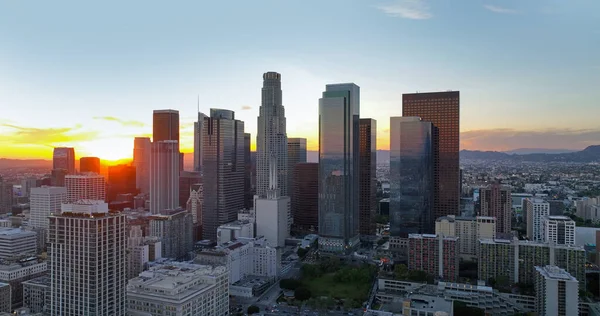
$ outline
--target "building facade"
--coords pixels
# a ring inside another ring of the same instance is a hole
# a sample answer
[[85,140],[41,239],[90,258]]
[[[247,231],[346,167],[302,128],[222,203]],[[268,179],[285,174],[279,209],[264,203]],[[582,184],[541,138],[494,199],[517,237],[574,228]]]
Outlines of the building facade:
[[244,133],[244,165],[245,163],[244,172],[244,209],[250,209],[254,207],[253,202],[254,200],[255,190],[254,186],[252,182],[253,172],[252,156],[251,147],[251,133]]
[[150,192],[150,178],[151,156],[151,152],[152,144],[149,137],[136,137],[134,140],[133,161],[132,165],[136,167],[136,186],[140,191],[140,193],[147,194]]
[[23,305],[23,282],[39,277],[46,274],[48,269],[47,262],[34,257],[28,256],[23,258],[19,258],[12,260],[5,260],[0,263],[0,282],[9,284],[11,291],[11,311]]
[[319,223],[318,222],[319,210],[318,206],[319,196],[319,163],[298,163],[295,167],[293,173],[294,183],[292,187],[293,193],[291,201],[291,211],[293,219],[294,228],[300,231],[317,231]]
[[574,221],[570,218],[565,216],[547,216],[542,219],[543,241],[547,243],[554,243],[560,245],[575,245],[575,231],[576,225]]
[[523,210],[526,216],[527,233],[527,237],[532,241],[536,241],[541,242],[544,240],[544,234],[543,229],[542,222],[545,217],[549,215],[550,206],[548,202],[538,198],[527,198],[523,200],[524,210]]
[[19,228],[0,228],[0,259],[6,259],[15,258],[28,255],[37,255],[37,232],[26,230]]
[[460,184],[459,180],[460,174],[459,162],[460,128],[460,91],[449,91],[445,92],[431,92],[425,93],[403,94],[402,116],[419,117],[424,121],[431,122],[435,128],[433,133],[434,155],[434,183],[435,191],[433,207],[434,219],[446,215],[459,215],[460,203]]
[[192,171],[181,171],[179,178],[179,199],[180,207],[185,208],[190,197],[191,193],[193,187],[198,185],[202,183],[202,178],[200,172]]
[[375,216],[377,212],[377,179],[376,175],[377,159],[377,150],[376,146],[377,140],[377,124],[375,119],[361,118],[359,125],[359,171],[359,186],[360,190],[359,205],[359,231],[361,235],[375,235]]
[[152,143],[151,158],[150,183],[150,210],[152,214],[158,214],[162,211],[179,207],[179,182],[180,166],[179,143],[175,140],[166,140],[162,141],[156,141]]
[[497,233],[511,234],[512,208],[511,189],[508,187],[503,186],[497,183],[496,183],[480,189],[480,195],[481,215],[484,216],[494,217],[497,219],[496,223]]
[[577,279],[572,276],[565,270],[555,266],[548,265],[544,266],[535,266],[535,276],[534,285],[537,299],[536,306],[536,311],[537,315],[556,316],[579,315],[579,300],[578,293],[579,288]]
[[478,261],[478,247],[480,239],[496,239],[496,218],[484,216],[472,217],[458,217],[453,215],[437,218],[435,231],[436,235],[441,235],[445,236],[458,237],[458,249],[461,259],[472,261]]
[[156,237],[161,240],[162,257],[167,258],[176,259],[187,258],[189,252],[193,250],[194,239],[193,234],[193,226],[192,215],[185,210],[180,209],[176,210],[171,210],[163,211],[163,214],[156,214],[150,217],[150,236]]
[[266,196],[255,198],[256,229],[257,235],[262,236],[275,247],[285,247],[285,238],[289,237],[291,224],[290,203],[290,198],[287,196],[281,196],[278,186],[278,159],[272,153],[271,162],[269,188],[266,192]]
[[179,111],[170,109],[166,109],[164,110],[153,110],[153,126],[152,141],[155,142],[166,141],[170,140],[180,142],[179,129]]
[[81,173],[85,173],[90,172],[100,174],[100,170],[101,166],[100,163],[100,159],[97,157],[81,157],[80,160],[80,165],[79,170]]
[[432,276],[441,280],[450,281],[457,281],[459,269],[458,244],[458,237],[445,237],[440,235],[422,234],[410,234],[408,237],[408,246],[409,252],[408,259],[408,270],[418,270],[423,271]]
[[92,173],[86,173],[88,174],[68,175],[65,176],[65,185],[67,189],[67,202],[75,202],[81,200],[106,200],[106,185],[105,178],[100,175]]
[[30,219],[29,223],[32,228],[40,228],[46,230],[49,228],[49,224],[48,217],[53,213],[59,213],[61,209],[61,204],[67,201],[67,188],[63,187],[56,187],[42,186],[44,187],[34,188],[31,190],[30,203]]
[[300,163],[307,163],[307,138],[288,138],[287,153],[288,151],[288,165],[287,169],[288,175],[288,194],[293,201],[294,195],[294,174],[295,166]]
[[40,277],[26,281],[22,283],[23,287],[23,306],[29,308],[32,313],[42,313],[45,315],[49,313],[50,307],[50,303],[51,295],[50,290],[51,284],[51,280],[49,275],[45,275]]
[[53,153],[53,169],[62,169],[66,170],[68,174],[75,174],[76,170],[75,169],[75,153],[74,148],[70,147],[55,147]]
[[203,152],[203,139],[204,141],[203,133],[205,129],[204,124],[206,116],[205,114],[198,111],[198,118],[196,122],[194,122],[194,171],[199,172],[204,171],[202,170]]

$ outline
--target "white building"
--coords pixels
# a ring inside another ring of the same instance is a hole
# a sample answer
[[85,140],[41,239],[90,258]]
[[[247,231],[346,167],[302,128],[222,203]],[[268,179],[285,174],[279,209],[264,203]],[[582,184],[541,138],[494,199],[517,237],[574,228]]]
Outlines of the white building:
[[62,203],[66,201],[67,197],[67,189],[64,187],[58,187],[42,186],[44,187],[33,188],[31,189],[30,198],[30,215],[29,226],[46,230],[48,229],[48,218],[51,214],[60,212]]
[[231,241],[240,238],[254,238],[255,224],[249,221],[241,221],[236,221],[221,225],[217,229],[217,244],[220,245]]
[[[125,315],[126,275],[126,216],[122,214],[109,212],[107,204],[102,201],[83,200],[72,204],[64,204],[60,215],[50,216],[49,239],[50,247],[51,301],[50,316],[69,315],[84,315],[93,314],[99,316]],[[93,284],[94,290],[89,289]]]
[[543,218],[542,224],[544,237],[544,242],[552,242],[556,244],[563,245],[575,245],[575,232],[576,226],[575,222],[568,217],[564,216],[547,216]]
[[449,215],[436,219],[435,235],[441,235],[449,237],[458,237],[458,250],[462,259],[469,260],[477,260],[477,254],[478,240],[484,238],[496,238],[496,218],[494,217],[483,216],[473,217],[458,217],[453,215]]
[[129,228],[129,236],[127,242],[128,258],[127,273],[127,278],[130,279],[135,277],[145,270],[147,263],[162,258],[162,244],[159,238],[147,236],[144,238],[141,226],[135,225],[130,227]]
[[198,223],[202,223],[202,214],[203,192],[203,183],[195,184],[190,188],[190,195],[186,204],[186,210],[192,214],[192,219],[194,224]]
[[222,266],[215,267],[179,262],[170,262],[163,264],[157,264],[152,266],[137,277],[129,281],[127,287],[127,303],[128,315],[139,316],[163,315],[176,316],[199,315],[215,316],[228,315],[229,309],[228,270]]
[[542,199],[534,198],[527,198],[523,200],[524,206],[524,211],[526,215],[527,233],[528,238],[533,241],[538,241],[540,242],[544,240],[544,235],[543,231],[542,222],[544,217],[549,215],[550,209],[550,204]]
[[579,315],[578,280],[564,270],[555,266],[548,265],[543,267],[535,266],[535,281],[534,286],[536,294],[536,309],[537,315],[553,316],[566,315]]
[[271,159],[270,176],[270,187],[265,198],[255,196],[256,231],[257,236],[264,236],[267,241],[272,245],[276,247],[285,247],[285,239],[290,235],[290,221],[291,217],[290,210],[291,205],[290,198],[286,196],[280,196],[278,187],[277,163],[276,159],[272,155]]
[[592,218],[587,218],[591,215],[595,215],[591,212],[590,207],[600,204],[600,198],[596,197],[597,198],[588,198],[586,197],[580,200],[576,201],[575,200],[576,214],[577,216],[586,219],[590,219]]
[[104,176],[93,173],[83,173],[85,174],[73,175],[65,175],[65,185],[67,189],[67,202],[75,202],[81,200],[100,200],[104,201],[106,197],[106,184]]
[[0,259],[14,258],[21,255],[35,255],[37,250],[37,236],[36,232],[24,230],[20,228],[0,228]]

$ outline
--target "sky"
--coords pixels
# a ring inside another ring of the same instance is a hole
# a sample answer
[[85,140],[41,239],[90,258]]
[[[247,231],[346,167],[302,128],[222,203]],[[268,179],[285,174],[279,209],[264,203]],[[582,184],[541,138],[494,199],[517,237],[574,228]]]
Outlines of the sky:
[[176,109],[180,111],[182,151],[192,152],[193,124],[198,109],[207,114],[210,108],[233,109],[255,139],[263,72],[276,71],[282,74],[283,101],[286,112],[288,137],[307,137],[310,150],[318,149],[318,100],[327,83],[353,82],[361,87],[361,116],[378,120],[378,149],[389,148],[389,116],[400,116],[402,93],[455,90],[461,91],[461,149],[506,150],[521,148],[581,149],[600,142],[600,0],[301,0],[160,1],[146,0],[85,2],[56,0],[40,2],[0,0],[0,158],[50,158],[54,146],[74,146],[77,156],[96,156],[109,160],[131,157],[134,136],[151,136],[153,109]]

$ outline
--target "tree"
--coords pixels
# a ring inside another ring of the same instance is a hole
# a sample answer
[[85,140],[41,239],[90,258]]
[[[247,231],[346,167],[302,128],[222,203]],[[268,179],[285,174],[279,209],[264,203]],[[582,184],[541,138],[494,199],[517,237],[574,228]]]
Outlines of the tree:
[[250,315],[257,313],[261,312],[260,311],[259,307],[255,306],[256,305],[252,305],[248,307],[247,313]]
[[305,257],[309,250],[303,248],[299,248],[297,252],[297,254],[300,258],[304,258]]
[[406,280],[408,277],[408,269],[406,265],[402,264],[398,264],[394,266],[394,274],[396,279],[401,280]]
[[304,287],[299,287],[295,290],[294,295],[295,299],[302,301],[303,301],[307,300],[311,298],[311,291]]
[[284,279],[280,280],[280,287],[287,290],[293,290],[297,289],[300,285],[300,283],[298,280],[292,279]]

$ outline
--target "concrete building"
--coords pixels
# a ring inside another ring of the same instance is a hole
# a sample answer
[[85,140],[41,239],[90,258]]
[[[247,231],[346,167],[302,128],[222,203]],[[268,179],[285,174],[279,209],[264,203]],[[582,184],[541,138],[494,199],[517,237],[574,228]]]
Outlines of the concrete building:
[[[202,178],[200,172],[186,171],[181,171],[179,178],[179,201],[180,205],[179,207],[183,208],[187,208],[187,203],[192,193],[193,188],[198,187],[202,182]],[[193,214],[194,223],[197,223],[197,214]]]
[[29,225],[34,228],[38,228],[47,230],[49,226],[48,218],[51,214],[60,212],[61,204],[65,202],[67,198],[67,189],[64,187],[54,187],[45,186],[37,188],[32,188],[30,199],[30,216]]
[[547,216],[543,218],[542,223],[543,234],[544,238],[543,241],[547,243],[551,243],[552,242],[559,245],[575,245],[575,230],[576,226],[574,221],[570,218],[565,216]]
[[[49,257],[50,261],[51,293],[50,315],[54,316],[65,315],[84,315],[89,314],[110,316],[126,314],[125,306],[126,268],[126,215],[118,213],[109,212],[107,204],[102,201],[83,200],[72,204],[63,204],[60,216],[56,214],[50,217],[49,240],[50,246]],[[72,249],[85,249],[85,251],[72,251]]]
[[22,306],[23,302],[23,282],[39,277],[47,273],[47,262],[36,258],[37,257],[26,257],[26,258],[11,260],[5,260],[0,263],[0,282],[6,283],[10,284],[11,292],[11,301],[12,309],[14,309]]
[[487,282],[492,278],[496,279],[500,276],[506,277],[510,283],[526,283],[533,284],[534,278],[534,267],[539,266],[554,265],[564,269],[577,279],[582,287],[585,283],[585,272],[586,256],[583,247],[550,244],[537,242],[513,240],[489,239],[481,239],[479,247],[478,279]]
[[458,278],[459,267],[458,246],[458,238],[454,237],[445,237],[441,235],[419,234],[410,234],[408,237],[408,247],[409,251],[408,262],[408,270],[418,270],[423,271],[432,276],[441,280],[456,281]]
[[527,237],[532,241],[536,241],[540,242],[544,240],[544,235],[543,231],[542,222],[544,217],[549,215],[550,207],[549,203],[541,199],[537,198],[527,198],[523,199],[524,211],[526,215],[527,233]]
[[11,288],[9,284],[7,283],[0,282],[0,312],[9,313],[12,311],[11,300]]
[[23,306],[29,308],[32,313],[41,313],[48,314],[50,310],[51,290],[51,280],[49,275],[45,275],[40,277],[23,282]]
[[288,165],[287,169],[288,175],[288,195],[293,201],[294,197],[294,171],[297,164],[303,163],[307,162],[307,138],[288,138],[287,150],[288,160]]
[[127,287],[127,305],[128,315],[140,316],[161,315],[179,316],[196,315],[212,315],[217,316],[229,314],[228,270],[223,266],[215,267],[179,262],[168,262],[153,265],[146,271],[140,273],[139,277],[129,280]]
[[33,231],[29,231],[18,228],[0,228],[0,259],[5,259],[14,258],[26,255],[36,255],[37,251],[37,233]]
[[67,189],[67,197],[66,201],[70,203],[82,200],[106,200],[106,184],[104,176],[92,173],[86,173],[88,174],[68,175],[65,176],[65,185]]
[[258,236],[264,236],[267,241],[275,247],[281,247],[285,246],[285,239],[290,235],[291,217],[290,211],[291,205],[289,196],[281,196],[278,186],[278,180],[277,159],[273,154],[271,161],[270,178],[270,187],[266,192],[266,197],[255,197],[256,228],[256,232]]
[[193,250],[194,244],[192,215],[184,209],[178,209],[176,210],[167,210],[160,214],[154,215],[150,217],[150,236],[156,237],[161,240],[162,257],[174,259],[187,258],[189,252]]
[[498,233],[511,234],[512,206],[511,191],[509,187],[503,186],[498,183],[496,183],[480,189],[480,200],[481,210],[480,214],[483,216],[494,217],[496,218],[496,228]]
[[151,148],[150,188],[150,210],[152,214],[159,214],[165,210],[179,208],[179,182],[180,166],[179,143],[175,140],[168,140],[158,141],[154,140]]
[[255,238],[255,223],[250,221],[237,220],[233,222],[227,223],[222,225],[217,228],[217,244],[220,245],[224,244],[239,238]]
[[150,183],[151,149],[152,144],[149,137],[135,137],[134,142],[133,156],[133,160],[132,164],[136,169],[136,188],[140,190],[140,193],[145,194],[149,194],[150,190]]
[[155,237],[145,236],[143,234],[142,227],[137,225],[129,226],[129,236],[127,240],[127,279],[133,278],[146,269],[147,263],[162,258],[162,244],[159,238]]
[[202,183],[191,186],[190,191],[189,198],[186,204],[186,210],[192,215],[192,219],[194,226],[194,241],[202,240],[202,216],[203,194],[203,184]]
[[29,177],[24,179],[23,180],[22,178],[21,183],[23,194],[23,196],[29,197],[31,193],[31,189],[37,187],[38,187],[37,180],[38,182],[38,179],[34,177]]
[[579,288],[577,279],[564,270],[558,267],[550,265],[544,266],[535,266],[535,272],[534,285],[537,299],[536,306],[536,311],[537,315],[556,316],[579,315],[579,302],[578,293]]
[[477,251],[479,239],[496,239],[496,219],[493,217],[482,216],[474,217],[458,217],[453,215],[437,218],[435,225],[435,231],[436,235],[440,235],[452,237],[458,237],[458,249],[461,259],[473,261],[478,261]]

